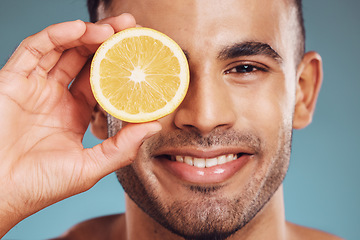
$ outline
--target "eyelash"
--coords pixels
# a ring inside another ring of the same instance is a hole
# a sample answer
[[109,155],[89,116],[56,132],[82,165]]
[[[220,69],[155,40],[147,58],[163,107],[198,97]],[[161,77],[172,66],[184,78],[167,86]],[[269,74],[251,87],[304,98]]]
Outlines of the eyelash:
[[[227,74],[233,73],[238,74],[250,74],[256,72],[256,71],[269,72],[269,70],[265,67],[261,67],[257,65],[251,64],[242,64],[235,66],[230,69],[225,71],[224,73]],[[235,70],[235,72],[233,71],[231,70]]]

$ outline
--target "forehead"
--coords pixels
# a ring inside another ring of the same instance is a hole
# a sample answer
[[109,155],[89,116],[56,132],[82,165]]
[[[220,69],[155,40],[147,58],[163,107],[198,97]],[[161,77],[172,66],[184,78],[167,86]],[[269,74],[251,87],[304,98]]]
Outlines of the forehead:
[[179,43],[182,48],[187,49],[204,49],[204,47],[210,48],[215,45],[229,45],[234,42],[253,41],[263,42],[268,44],[279,52],[291,39],[287,31],[290,30],[288,22],[293,19],[291,16],[291,7],[288,0],[193,0],[113,0],[111,5],[107,11],[107,15],[117,15],[121,13],[128,12],[134,15],[137,23],[145,27],[150,27],[165,33]]

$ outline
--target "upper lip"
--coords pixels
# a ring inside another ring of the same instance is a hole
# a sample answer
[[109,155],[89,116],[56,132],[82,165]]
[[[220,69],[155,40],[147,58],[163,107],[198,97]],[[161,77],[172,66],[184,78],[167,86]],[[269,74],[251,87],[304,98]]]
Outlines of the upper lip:
[[253,149],[242,147],[243,148],[235,147],[230,147],[210,148],[212,149],[204,148],[179,147],[181,148],[172,148],[160,149],[152,154],[154,156],[152,157],[157,157],[166,155],[173,156],[188,156],[196,158],[214,158],[222,155],[233,154],[241,154],[252,155],[256,153]]

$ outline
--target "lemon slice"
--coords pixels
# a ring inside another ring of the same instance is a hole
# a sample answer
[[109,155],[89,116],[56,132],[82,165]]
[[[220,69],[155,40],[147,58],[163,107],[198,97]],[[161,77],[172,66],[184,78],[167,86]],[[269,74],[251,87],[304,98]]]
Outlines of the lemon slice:
[[91,87],[96,100],[103,109],[113,116],[123,121],[136,123],[151,121],[165,116],[171,113],[180,105],[186,94],[189,84],[189,69],[187,60],[183,51],[174,41],[164,34],[152,29],[146,28],[130,28],[113,35],[98,48],[92,60],[90,76]]

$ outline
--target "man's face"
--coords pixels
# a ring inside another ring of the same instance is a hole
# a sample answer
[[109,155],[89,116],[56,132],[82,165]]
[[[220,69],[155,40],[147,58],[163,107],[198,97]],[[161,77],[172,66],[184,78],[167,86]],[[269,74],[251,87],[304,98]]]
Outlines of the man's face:
[[[124,12],[133,14],[138,24],[161,31],[173,38],[185,52],[189,61],[191,77],[189,91],[184,101],[175,112],[159,120],[163,127],[161,132],[144,142],[133,165],[118,170],[117,175],[127,194],[141,209],[170,230],[184,236],[208,236],[214,235],[227,236],[242,227],[259,212],[281,184],[289,163],[296,80],[295,52],[296,44],[296,31],[292,29],[296,24],[295,10],[287,1],[269,0],[228,0],[224,1],[210,0],[125,0],[119,1],[113,0],[113,4],[105,14],[114,16]],[[115,132],[120,129],[111,129]]]

